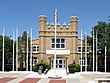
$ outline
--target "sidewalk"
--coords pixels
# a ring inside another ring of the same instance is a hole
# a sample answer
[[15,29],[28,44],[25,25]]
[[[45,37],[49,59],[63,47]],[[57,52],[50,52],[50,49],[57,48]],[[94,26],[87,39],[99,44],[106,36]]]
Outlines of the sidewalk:
[[52,79],[47,77],[49,76],[44,74],[39,75],[38,73],[34,72],[0,72],[0,82],[3,83],[27,83],[27,81],[30,83],[96,83],[96,79],[102,78],[105,79],[107,78],[109,81],[110,77],[110,73],[105,73],[107,74],[100,72],[81,72],[73,74],[65,75],[64,74],[61,78],[57,79]]

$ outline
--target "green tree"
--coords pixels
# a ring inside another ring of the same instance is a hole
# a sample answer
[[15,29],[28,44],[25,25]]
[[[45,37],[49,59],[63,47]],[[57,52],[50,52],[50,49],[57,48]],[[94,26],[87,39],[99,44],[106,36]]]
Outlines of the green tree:
[[[10,64],[12,64],[13,59],[12,61],[13,51],[13,40],[8,36],[4,36],[4,58],[5,60],[4,59],[5,63],[4,61],[5,65]],[[1,58],[0,62],[0,66],[2,69],[2,62],[3,48],[3,36],[1,34],[0,36],[0,60]]]
[[[98,41],[98,60],[99,58],[98,64],[99,62],[98,66],[102,67],[103,66],[104,68],[104,64],[105,50],[105,44],[107,47],[107,62],[110,62],[109,60],[110,56],[109,53],[110,55],[110,41],[109,43],[110,39],[110,23],[108,23],[100,21],[100,23],[99,21],[97,25],[93,27],[94,31],[95,36],[94,34],[95,38],[96,37],[96,33],[97,31]],[[93,48],[93,43],[92,45],[93,40],[92,42],[92,37],[88,37],[88,42],[91,47],[92,50]],[[110,65],[106,64],[108,65],[108,70],[110,67]],[[92,30],[92,34],[93,36],[93,32]]]
[[[23,36],[19,36],[18,39],[18,61],[20,65],[20,70],[21,70],[25,69],[22,67],[25,65],[26,68],[26,54],[27,40],[27,33],[25,30],[22,35]],[[5,61],[4,59],[5,63],[5,66],[7,64],[11,64],[12,66],[12,60],[13,62],[12,58],[13,60],[12,56],[13,58],[13,40],[10,38],[12,37],[6,36],[4,38],[4,49],[5,53],[4,51]],[[0,68],[2,68],[2,58],[3,44],[3,37],[4,36],[0,35]],[[28,36],[28,47],[29,51],[30,51],[29,47],[30,49],[30,39]],[[16,54],[16,50],[15,48],[15,52]],[[15,45],[16,47],[16,42]],[[16,59],[16,56],[15,57]]]
[[[18,49],[19,55],[18,56],[18,60],[20,64],[20,70],[23,70],[25,68],[23,66],[25,65],[26,68],[26,59],[27,45],[27,32],[25,30],[20,38],[20,35],[18,38],[19,44],[18,45]],[[30,38],[28,36],[28,51],[30,51]]]

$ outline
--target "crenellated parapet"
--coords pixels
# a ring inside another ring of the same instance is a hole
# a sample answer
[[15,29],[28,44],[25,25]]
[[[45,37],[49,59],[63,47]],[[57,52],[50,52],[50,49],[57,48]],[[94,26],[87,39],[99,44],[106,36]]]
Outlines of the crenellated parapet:
[[[69,23],[68,25],[64,22],[61,26],[60,23],[57,23],[57,30],[62,31],[67,30],[68,32],[69,28]],[[48,28],[45,30],[50,30],[50,31],[54,30],[54,26],[55,26],[53,22],[51,23],[47,23],[46,27]]]
[[77,32],[78,30],[78,17],[76,16],[71,16],[70,19],[70,31],[72,31]]
[[78,22],[78,17],[76,16],[71,16],[70,19],[70,21],[73,21]]
[[44,15],[40,15],[39,17],[39,21],[45,21],[46,22],[47,21],[47,17]]
[[[71,16],[70,19],[70,23],[66,24],[65,21],[63,24],[57,23],[57,28],[56,26],[57,29],[55,30],[60,31],[64,31],[77,32],[78,24],[78,17],[76,16]],[[47,17],[44,15],[40,15],[39,18],[39,31],[54,31],[54,25],[55,27],[54,22],[49,23],[48,21],[47,23]]]
[[47,17],[44,15],[40,15],[39,18],[39,31],[43,31],[46,30]]

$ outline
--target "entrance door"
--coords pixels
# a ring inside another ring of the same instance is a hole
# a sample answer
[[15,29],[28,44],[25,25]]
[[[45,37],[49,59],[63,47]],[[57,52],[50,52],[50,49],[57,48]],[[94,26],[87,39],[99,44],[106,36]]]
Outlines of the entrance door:
[[[61,58],[57,58],[56,61],[56,68],[65,68],[65,59]],[[51,62],[51,68],[53,68],[53,64],[54,62],[52,57]]]

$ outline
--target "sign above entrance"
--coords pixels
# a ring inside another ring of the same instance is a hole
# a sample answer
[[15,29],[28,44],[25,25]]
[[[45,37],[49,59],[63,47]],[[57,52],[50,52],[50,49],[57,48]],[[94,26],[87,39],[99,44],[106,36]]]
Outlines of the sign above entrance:
[[[70,54],[70,50],[56,50],[56,54]],[[46,54],[55,54],[55,50],[46,50]]]

